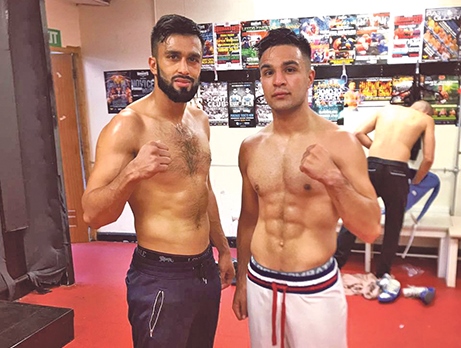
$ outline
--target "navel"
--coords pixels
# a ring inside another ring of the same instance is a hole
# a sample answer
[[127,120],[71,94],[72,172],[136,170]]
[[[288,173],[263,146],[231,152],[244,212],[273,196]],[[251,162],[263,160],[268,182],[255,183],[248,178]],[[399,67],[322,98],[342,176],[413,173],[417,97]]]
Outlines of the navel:
[[304,186],[304,190],[308,191],[311,190],[311,185],[309,184],[305,184]]

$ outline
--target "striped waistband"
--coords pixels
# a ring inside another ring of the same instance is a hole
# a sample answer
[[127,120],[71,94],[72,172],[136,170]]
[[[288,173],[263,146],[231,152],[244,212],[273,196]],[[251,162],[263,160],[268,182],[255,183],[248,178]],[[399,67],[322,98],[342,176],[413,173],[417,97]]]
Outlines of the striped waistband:
[[279,272],[266,268],[259,264],[252,256],[248,268],[248,280],[266,289],[275,290],[279,292],[301,294],[312,294],[321,292],[331,287],[337,282],[339,274],[337,264],[334,258],[329,259],[325,264],[314,269],[302,272]]
[[142,258],[160,262],[169,263],[178,263],[191,262],[205,259],[212,254],[212,249],[210,244],[202,253],[195,255],[185,255],[169,254],[148,249],[142,247],[138,245],[135,250],[135,253]]

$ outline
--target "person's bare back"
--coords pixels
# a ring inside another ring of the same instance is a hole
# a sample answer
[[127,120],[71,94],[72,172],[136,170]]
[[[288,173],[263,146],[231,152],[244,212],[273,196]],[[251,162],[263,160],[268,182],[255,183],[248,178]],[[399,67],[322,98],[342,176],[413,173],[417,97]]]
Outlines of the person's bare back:
[[377,116],[373,142],[369,150],[369,155],[385,159],[407,162],[410,158],[411,153],[411,149],[415,143],[426,130],[428,126],[432,121],[431,117],[420,112],[414,109],[395,105],[391,105],[381,109]]
[[[417,184],[424,178],[433,163],[435,147],[435,132],[434,121],[432,117],[432,107],[425,101],[417,101],[410,107],[406,107],[398,105],[389,105],[382,108],[356,130],[355,134],[364,147],[369,149],[368,156],[389,160],[399,161],[407,163],[411,156],[411,149],[419,138],[422,138],[423,159],[413,182]],[[374,131],[373,140],[367,135]]]

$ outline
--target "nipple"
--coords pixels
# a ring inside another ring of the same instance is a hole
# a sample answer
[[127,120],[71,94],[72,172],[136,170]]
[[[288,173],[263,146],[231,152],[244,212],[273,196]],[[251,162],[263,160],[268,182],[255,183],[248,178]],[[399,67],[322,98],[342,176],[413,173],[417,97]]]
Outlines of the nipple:
[[284,246],[284,242],[282,239],[279,243],[279,244],[282,248]]

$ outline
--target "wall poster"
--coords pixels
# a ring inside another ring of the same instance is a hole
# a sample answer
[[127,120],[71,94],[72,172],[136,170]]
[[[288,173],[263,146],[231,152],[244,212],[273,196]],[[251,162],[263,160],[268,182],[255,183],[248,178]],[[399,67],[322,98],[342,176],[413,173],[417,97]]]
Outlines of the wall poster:
[[150,70],[144,70],[107,71],[104,72],[104,76],[106,93],[106,100],[109,114],[117,114],[134,101],[135,101],[149,94],[154,89],[154,77]]

